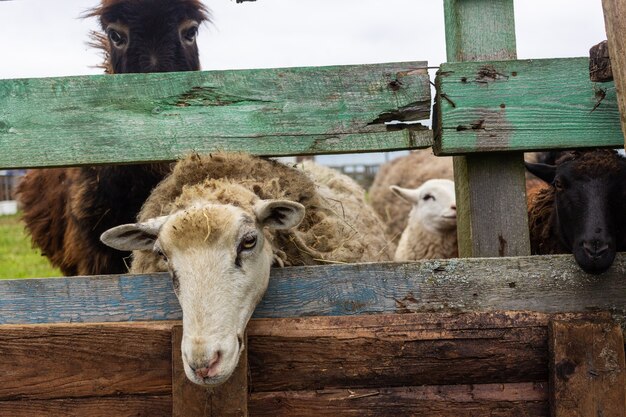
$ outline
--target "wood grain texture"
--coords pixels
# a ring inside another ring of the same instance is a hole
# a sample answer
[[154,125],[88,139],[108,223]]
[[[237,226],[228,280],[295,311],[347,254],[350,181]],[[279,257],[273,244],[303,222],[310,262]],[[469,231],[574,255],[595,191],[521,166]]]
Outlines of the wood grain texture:
[[307,417],[311,416],[320,417],[350,416],[359,417],[460,417],[494,416],[501,417],[548,417],[547,394],[547,383],[534,384],[525,384],[506,384],[435,386],[371,389],[322,390],[299,392],[252,393],[250,400],[251,416],[260,417]]
[[477,154],[454,158],[455,183],[458,205],[458,222],[457,229],[460,257],[486,257],[530,255],[530,241],[525,189],[525,173],[522,153],[496,153],[494,154]]
[[551,417],[584,417],[588,416],[619,417],[626,415],[626,374],[624,354],[624,340],[621,327],[616,323],[608,321],[598,322],[586,321],[582,322],[562,321],[555,321],[550,322],[549,329],[550,359],[550,390]]
[[[524,172],[521,154],[505,155],[479,155],[475,157],[458,157],[454,159],[455,171],[455,185],[458,204],[458,229],[459,255],[463,257],[510,256],[530,255],[530,250],[525,199]],[[449,62],[468,61],[516,60],[516,45],[513,0],[445,0],[444,5],[446,28],[446,49]],[[454,96],[444,92],[438,85],[436,107],[433,113],[437,119],[434,123],[437,138],[443,136],[442,108],[443,102],[453,105]]]
[[0,415],[8,417],[171,417],[171,406],[172,400],[170,394],[160,396],[125,396],[43,400],[0,401]]
[[76,325],[0,326],[0,400],[37,399],[41,400],[73,397],[120,396],[140,394],[159,395],[170,395],[171,385],[171,361],[170,326],[166,323]]
[[444,94],[454,105],[445,100],[438,100],[439,129],[434,148],[438,154],[445,155],[501,151],[532,151],[565,148],[614,147],[623,145],[623,136],[619,124],[620,116],[614,83],[595,84],[589,80],[589,58],[566,58],[513,61],[452,63],[442,64],[436,82],[440,94]]
[[[548,381],[547,323],[551,315],[526,312],[500,312],[476,314],[428,313],[350,317],[316,317],[297,319],[254,319],[249,326],[251,386],[253,392],[368,388],[437,385],[527,382]],[[572,314],[564,316],[582,317]]]
[[7,168],[173,160],[189,152],[242,151],[263,155],[313,154],[370,151],[431,146],[431,134],[426,128],[416,125],[397,125],[389,129],[384,123],[396,120],[406,122],[428,119],[430,112],[430,90],[426,61],[372,65],[151,74],[132,74],[13,80],[0,81],[0,167]]
[[609,82],[614,80],[609,51],[608,41],[605,40],[591,47],[589,52],[590,56],[589,65],[590,78],[592,82]]
[[444,0],[445,29],[447,58],[447,62],[476,61],[486,61],[512,59],[516,58],[516,47],[515,26],[513,8],[513,0]]
[[602,0],[603,4],[605,23],[609,46],[609,53],[611,57],[611,64],[613,71],[617,93],[619,109],[621,113],[621,123],[622,131],[626,136],[626,22],[623,21],[626,14],[626,5],[624,1],[616,0]]
[[[172,333],[172,395],[173,399],[172,412],[172,417],[248,417],[248,370],[247,349],[242,352],[238,366],[229,380],[222,385],[214,388],[201,387],[189,381],[185,374],[182,359],[181,346],[183,330],[181,325],[173,326]],[[244,344],[247,346],[247,339]]]
[[[273,269],[268,290],[253,315],[258,318],[270,318],[312,316],[336,316],[381,313],[450,311],[531,310],[545,312],[603,310],[612,311],[620,320],[626,316],[626,254],[618,254],[612,267],[601,276],[588,275],[579,269],[571,255],[537,256],[512,258],[458,259],[397,263],[338,265]],[[173,292],[168,274],[130,276],[106,276],[29,280],[0,280],[0,324],[13,324],[169,320],[177,320],[182,318],[179,304]]]

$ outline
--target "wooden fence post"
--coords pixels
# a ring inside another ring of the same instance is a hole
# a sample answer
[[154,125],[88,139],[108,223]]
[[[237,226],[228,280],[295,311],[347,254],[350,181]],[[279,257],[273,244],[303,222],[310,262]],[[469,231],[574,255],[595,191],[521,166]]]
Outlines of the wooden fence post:
[[626,415],[626,399],[625,390],[626,378],[623,335],[620,325],[611,321],[594,322],[590,321],[551,321],[548,328],[550,363],[550,393],[551,417],[583,417],[587,416],[622,417]]
[[[521,153],[487,154],[454,157],[455,182],[457,195],[459,248],[460,257],[522,256],[530,254],[530,248],[526,207],[523,157]],[[444,0],[445,14],[447,57],[448,62],[502,60],[516,59],[516,45],[513,0]]]
[[622,0],[603,0],[603,4],[605,23],[609,46],[609,52],[611,60],[611,65],[618,97],[618,102],[620,110],[622,130],[626,137],[626,35],[626,22],[624,19],[626,12],[626,3]]
[[237,369],[227,382],[217,388],[204,388],[195,384],[188,380],[184,372],[181,351],[181,345],[183,330],[181,325],[172,327],[172,417],[248,417],[248,378],[247,337],[244,337],[245,350],[241,355]]

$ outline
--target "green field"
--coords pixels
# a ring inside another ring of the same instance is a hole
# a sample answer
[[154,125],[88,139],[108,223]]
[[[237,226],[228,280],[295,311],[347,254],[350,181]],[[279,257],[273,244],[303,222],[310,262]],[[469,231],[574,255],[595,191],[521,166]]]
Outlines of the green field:
[[0,216],[0,279],[15,278],[46,277],[61,276],[60,271],[51,267],[47,259],[41,255],[39,251],[32,248],[30,239],[25,232],[23,224],[19,221],[19,215],[13,216]]

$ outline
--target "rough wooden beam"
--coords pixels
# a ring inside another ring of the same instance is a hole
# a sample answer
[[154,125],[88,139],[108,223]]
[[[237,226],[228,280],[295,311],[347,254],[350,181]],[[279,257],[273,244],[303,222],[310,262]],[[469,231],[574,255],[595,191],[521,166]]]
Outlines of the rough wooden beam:
[[618,324],[609,321],[599,322],[583,321],[579,322],[563,321],[552,321],[549,326],[550,360],[550,386],[551,417],[593,416],[612,417],[623,417],[626,413],[626,374],[624,354],[624,341],[621,328]]
[[0,81],[0,168],[9,168],[172,160],[190,152],[243,151],[266,156],[377,151],[431,146],[432,138],[430,131],[419,123],[387,125],[390,121],[413,122],[430,118],[430,88],[425,61],[374,65],[173,73],[108,75]]
[[[183,330],[181,325],[172,327],[172,397],[173,401],[172,412],[172,417],[248,417],[248,372],[247,349],[242,352],[238,366],[229,380],[220,386],[213,388],[202,387],[189,381],[185,374],[182,361],[181,346]],[[247,339],[243,342],[247,345]]]
[[437,139],[434,148],[438,154],[462,154],[486,152],[533,151],[577,147],[609,147],[622,146],[624,139],[619,123],[620,116],[615,86],[612,82],[600,84],[592,82],[589,78],[589,58],[565,58],[559,59],[450,63],[443,64],[436,80],[437,90],[449,100],[439,100],[437,112],[439,118]]
[[[587,275],[577,266],[571,255],[539,256],[499,259],[456,259],[414,262],[282,268],[273,268],[268,290],[255,312],[255,318],[271,318],[312,316],[333,316],[381,313],[443,311],[535,310],[545,312],[603,310],[611,311],[619,318],[626,318],[626,254],[618,254],[611,269],[601,276]],[[181,320],[181,312],[168,274],[134,275],[17,280],[0,280],[0,324],[19,324],[167,320]]]
[[0,401],[0,415],[8,417],[110,417],[171,417],[171,406],[172,400],[170,395],[154,396],[155,395],[132,396],[117,395],[113,397],[100,397],[33,400],[22,400]]
[[38,400],[97,396],[170,395],[171,375],[170,325],[166,323],[116,323],[116,324],[16,326],[0,326],[0,400],[23,399],[34,399]]
[[620,112],[621,112],[621,122],[622,130],[626,137],[626,23],[623,18],[626,14],[626,3],[621,0],[603,0],[603,5],[606,30],[608,39],[609,49],[617,93]]
[[[462,158],[455,158],[455,182],[458,206],[458,229],[459,255],[464,257],[515,256],[530,254],[530,249],[523,177],[523,160],[521,154]],[[446,42],[448,62],[516,59],[516,47],[513,0],[445,0],[444,5],[446,29]],[[440,104],[446,97],[439,92],[437,100]],[[486,179],[482,172],[490,172],[494,175]],[[494,215],[486,215],[486,210]]]
[[611,63],[608,44],[606,40],[597,44],[590,48],[589,70],[591,82],[609,82],[614,80],[613,76]]
[[520,384],[454,385],[450,386],[414,386],[398,388],[358,389],[338,389],[288,392],[252,393],[250,400],[250,406],[253,411],[252,416],[265,417],[325,417],[348,416],[371,417],[456,417],[463,416],[534,417],[546,417],[548,412],[547,399],[547,383],[524,383]]

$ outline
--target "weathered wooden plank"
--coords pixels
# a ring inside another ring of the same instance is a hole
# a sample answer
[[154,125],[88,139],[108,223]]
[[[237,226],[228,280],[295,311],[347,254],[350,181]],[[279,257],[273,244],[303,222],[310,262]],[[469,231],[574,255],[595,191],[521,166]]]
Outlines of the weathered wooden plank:
[[626,136],[626,23],[623,18],[626,13],[626,5],[623,1],[615,0],[603,0],[603,5],[606,30],[608,38],[610,57],[617,91],[618,103],[621,114],[621,123],[622,131]]
[[[122,324],[13,326],[0,326],[0,400],[37,399],[57,399],[62,398],[144,394],[169,396],[171,392],[171,351],[170,326],[166,323]],[[53,404],[63,408],[68,404],[62,402]],[[42,403],[33,403],[31,407],[39,407]],[[87,402],[85,406],[90,407],[94,404]]]
[[[455,182],[458,205],[458,228],[459,256],[464,257],[513,256],[530,255],[530,250],[523,175],[524,171],[521,154],[505,155],[481,155],[474,157],[455,157]],[[444,5],[446,28],[446,45],[448,61],[484,61],[510,59],[516,59],[516,45],[513,0],[490,1],[486,0],[445,0]],[[439,136],[441,128],[439,107],[433,113],[437,115],[434,125]],[[451,99],[438,89],[437,103]]]
[[549,326],[550,362],[550,400],[552,417],[592,416],[613,417],[623,417],[626,413],[626,374],[624,354],[624,340],[621,327],[612,321],[590,322],[552,321]]
[[623,147],[624,138],[619,125],[620,116],[614,83],[595,84],[589,80],[588,58],[552,59],[442,64],[436,83],[440,94],[444,94],[450,101],[442,100],[438,101],[439,128],[434,147],[437,153],[444,155],[500,151],[529,151],[578,147]]
[[461,417],[487,416],[510,417],[548,417],[547,383],[501,384],[407,387],[401,388],[326,390],[295,392],[252,393],[250,399],[251,416],[284,417],[300,416],[333,417],[349,416],[370,417]]
[[[255,317],[264,318],[311,316],[335,316],[380,313],[443,311],[533,310],[544,312],[603,310],[611,311],[622,320],[626,315],[626,254],[618,254],[611,269],[601,276],[588,275],[579,269],[571,255],[539,256],[491,259],[457,259],[399,263],[337,265],[273,269],[268,291],[255,312]],[[106,276],[27,280],[0,280],[0,324],[12,324],[168,320],[182,319],[180,308],[172,289],[168,273],[143,276]]]
[[[430,385],[502,383],[548,381],[548,361],[547,326],[550,315],[525,312],[498,312],[477,314],[427,313],[349,317],[315,317],[296,319],[255,319],[249,325],[251,386],[253,392],[312,390],[335,388],[367,388]],[[607,319],[607,314],[597,316]],[[581,315],[563,315],[577,317]]]
[[109,397],[77,398],[49,400],[0,401],[0,415],[8,417],[124,417],[171,417],[171,396],[167,395],[160,396],[123,396]]
[[172,160],[188,152],[241,151],[264,155],[310,154],[372,151],[430,146],[430,132],[420,124],[387,126],[385,122],[393,121],[412,122],[430,118],[430,90],[426,61],[371,65],[178,73],[110,75],[0,81],[0,167],[4,168]]
[[609,52],[608,41],[606,40],[591,47],[589,52],[590,56],[589,65],[590,79],[594,82],[609,82],[614,80]]
[[[229,380],[221,386],[214,388],[207,388],[199,386],[189,381],[184,372],[181,349],[183,330],[181,325],[173,326],[172,333],[172,396],[173,400],[172,417],[248,417],[248,371],[247,348],[241,355],[238,366]],[[247,340],[243,343],[247,345]]]

